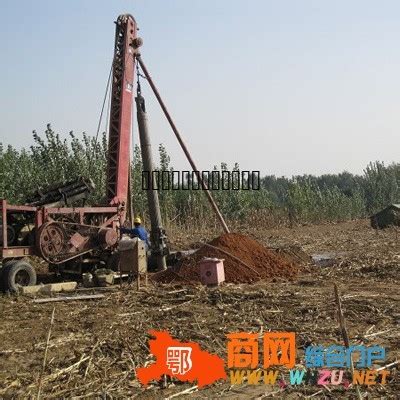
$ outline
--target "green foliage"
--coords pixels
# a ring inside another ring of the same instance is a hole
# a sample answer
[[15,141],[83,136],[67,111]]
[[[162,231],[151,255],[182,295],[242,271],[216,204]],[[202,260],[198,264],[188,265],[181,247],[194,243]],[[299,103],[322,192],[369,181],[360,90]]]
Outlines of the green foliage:
[[90,201],[93,205],[104,201],[104,197],[106,177],[106,167],[107,141],[104,133],[99,141],[83,133],[81,140],[70,131],[70,140],[61,140],[60,136],[54,132],[48,124],[43,137],[33,131],[33,144],[28,151],[23,148],[19,151],[8,145],[6,152],[1,144],[0,155],[0,197],[7,198],[10,202],[23,203],[28,196],[39,188],[44,188],[57,183],[72,180],[81,176],[91,177],[96,187]]
[[290,183],[287,193],[287,208],[290,217],[299,222],[304,221],[312,222],[331,221],[343,220],[357,218],[365,216],[365,206],[361,188],[357,187],[352,188],[352,192],[350,196],[344,192],[335,185],[329,186],[325,184],[321,187],[312,179],[298,179],[294,178]]
[[[261,223],[255,215],[270,215],[277,221],[282,221],[282,216],[291,223],[336,221],[364,217],[377,211],[390,203],[399,201],[400,163],[387,166],[380,162],[370,163],[361,177],[347,172],[317,176],[310,175],[298,176],[292,178],[269,176],[261,177],[261,190],[232,190],[232,184],[236,189],[242,176],[239,165],[235,163],[230,169],[226,163],[222,162],[219,167],[214,166],[214,171],[235,171],[239,174],[233,176],[230,190],[212,190],[212,193],[224,216],[231,220],[242,221],[251,220],[255,223]],[[96,188],[90,200],[90,204],[104,204],[104,196],[106,184],[107,150],[107,138],[104,133],[99,141],[84,133],[78,137],[71,131],[68,139],[62,139],[48,124],[43,136],[33,131],[33,145],[27,150],[18,150],[10,146],[5,147],[0,142],[0,198],[7,198],[10,202],[21,203],[36,190],[60,182],[71,180],[80,176],[89,177],[94,181]],[[214,218],[206,198],[202,190],[182,189],[182,184],[187,188],[188,182],[175,183],[174,187],[170,181],[170,189],[162,188],[160,183],[159,198],[164,221],[175,221],[180,224],[195,224],[208,223]],[[133,190],[133,204],[134,212],[146,218],[147,212],[147,202],[146,193],[142,188],[142,172],[143,168],[140,149],[137,144],[134,148],[131,169],[131,183]],[[174,172],[169,155],[164,145],[159,144],[157,168],[160,174],[164,171]]]
[[372,213],[378,211],[383,207],[391,203],[399,201],[399,187],[400,169],[398,164],[385,167],[384,163],[378,162],[373,163],[369,163],[364,172],[363,181],[364,179],[365,200],[367,209]]

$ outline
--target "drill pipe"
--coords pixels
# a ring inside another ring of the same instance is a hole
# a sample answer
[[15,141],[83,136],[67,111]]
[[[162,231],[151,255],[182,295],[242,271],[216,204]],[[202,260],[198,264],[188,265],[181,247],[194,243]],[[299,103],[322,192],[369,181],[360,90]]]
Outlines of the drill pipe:
[[164,270],[167,268],[165,255],[166,245],[166,236],[162,224],[158,193],[153,183],[153,174],[154,166],[152,157],[151,144],[148,132],[147,116],[145,108],[145,101],[139,92],[136,98],[135,98],[137,106],[137,114],[141,152],[143,165],[143,171],[146,172],[148,179],[146,192],[147,196],[149,212],[151,224],[151,231],[150,235],[151,241],[151,253],[156,259],[158,270]]

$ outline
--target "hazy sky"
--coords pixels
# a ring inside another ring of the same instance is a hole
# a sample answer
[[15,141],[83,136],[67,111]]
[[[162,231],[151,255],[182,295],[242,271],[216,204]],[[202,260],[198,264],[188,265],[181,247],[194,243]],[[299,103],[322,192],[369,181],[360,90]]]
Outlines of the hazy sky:
[[[0,5],[0,122],[0,142],[27,147],[32,143],[32,129],[42,132],[49,121],[55,130],[64,136],[70,131],[95,133],[113,51],[114,21],[120,13],[131,13],[137,20],[143,40],[142,55],[199,167],[205,169],[224,160],[229,166],[238,161],[242,169],[259,170],[264,174],[288,175],[307,173],[318,174],[345,170],[360,173],[370,160],[399,161],[400,91],[400,1],[242,0],[109,0],[19,1],[1,0]],[[175,167],[185,169],[188,165],[150,90],[144,86],[153,144],[165,143]]]

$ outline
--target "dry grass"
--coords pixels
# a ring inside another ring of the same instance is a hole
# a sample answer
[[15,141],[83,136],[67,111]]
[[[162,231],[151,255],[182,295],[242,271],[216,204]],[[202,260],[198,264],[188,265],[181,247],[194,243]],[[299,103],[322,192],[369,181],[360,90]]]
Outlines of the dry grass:
[[[259,230],[255,227],[245,227],[246,233],[273,247],[280,245],[300,245],[309,253],[336,252],[340,254],[334,266],[324,268],[311,266],[294,282],[263,282],[253,285],[233,285],[212,289],[196,286],[150,285],[141,293],[127,288],[104,291],[105,297],[96,301],[57,303],[50,338],[47,344],[53,304],[32,304],[29,298],[3,296],[0,300],[0,312],[2,316],[0,331],[1,348],[0,353],[0,397],[36,397],[45,353],[47,347],[47,360],[41,380],[41,398],[58,398],[62,397],[91,398],[98,396],[111,397],[165,398],[194,385],[165,382],[154,383],[147,391],[141,387],[135,376],[135,367],[144,365],[152,360],[148,352],[147,333],[150,329],[165,329],[178,339],[196,341],[206,350],[226,357],[226,333],[234,331],[251,331],[261,333],[266,330],[296,331],[300,363],[304,348],[308,343],[331,344],[342,344],[341,333],[336,319],[333,282],[337,283],[341,293],[351,343],[379,344],[388,349],[386,364],[400,358],[399,309],[399,249],[395,230],[379,232],[371,230],[364,221],[333,225],[311,226],[288,229]],[[325,388],[306,386],[287,388],[282,392],[278,387],[256,386],[231,386],[227,383],[220,383],[189,395],[193,398],[304,398],[319,393],[313,398],[351,398],[355,393],[353,389],[346,392],[340,387]],[[368,392],[372,398],[395,398],[400,391],[397,366],[392,367],[389,383],[361,389],[362,393]],[[176,247],[186,247],[198,240],[211,238],[204,232],[188,236],[175,233]]]

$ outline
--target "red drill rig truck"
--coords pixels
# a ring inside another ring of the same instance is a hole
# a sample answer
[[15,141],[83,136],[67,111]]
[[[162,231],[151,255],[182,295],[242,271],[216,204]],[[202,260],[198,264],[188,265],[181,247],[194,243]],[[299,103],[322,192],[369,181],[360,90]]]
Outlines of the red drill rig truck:
[[[4,199],[0,199],[0,231],[1,281],[5,290],[16,291],[19,285],[24,286],[36,284],[36,274],[34,269],[24,257],[29,256],[38,256],[47,262],[51,268],[66,272],[80,273],[102,265],[110,266],[110,260],[114,260],[119,238],[118,227],[124,224],[131,199],[129,188],[133,94],[136,56],[142,43],[137,34],[137,26],[135,20],[131,15],[125,14],[118,17],[116,27],[112,79],[108,148],[107,182],[106,193],[107,203],[101,207],[71,207],[72,200],[85,198],[92,187],[91,181],[82,179],[51,188],[45,193],[38,192],[31,202],[25,205],[11,205]],[[161,260],[158,265],[165,269],[166,240],[161,224],[157,197],[156,212],[152,203],[149,211],[157,214],[152,227],[152,252]],[[150,146],[142,146],[142,152],[148,150]]]

